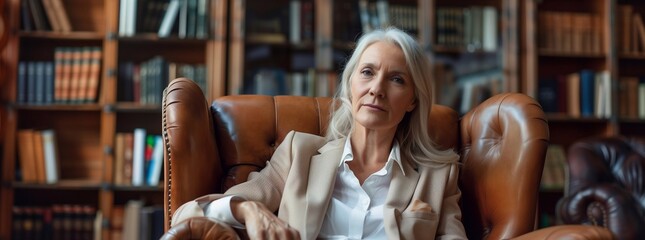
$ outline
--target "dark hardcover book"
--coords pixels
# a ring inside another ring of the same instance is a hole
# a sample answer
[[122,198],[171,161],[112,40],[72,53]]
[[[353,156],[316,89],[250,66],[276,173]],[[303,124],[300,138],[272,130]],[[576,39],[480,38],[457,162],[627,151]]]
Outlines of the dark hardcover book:
[[195,38],[196,34],[196,28],[197,8],[197,0],[188,0],[188,10],[187,8],[188,14],[186,36],[189,38]]
[[557,91],[558,84],[557,79],[553,78],[546,78],[538,80],[538,101],[541,105],[544,111],[548,113],[553,113],[558,112],[558,89]]
[[36,64],[35,68],[36,74],[35,72],[36,82],[35,103],[40,104],[45,103],[46,87],[45,66],[45,62],[44,62],[39,61],[34,63]]
[[124,62],[119,64],[118,73],[117,99],[117,101],[131,102],[134,100],[133,89],[133,80],[134,62]]
[[17,102],[20,103],[26,103],[27,101],[27,97],[28,93],[27,91],[28,87],[27,82],[27,67],[28,63],[23,61],[20,61],[18,65],[18,69],[17,94]]
[[27,89],[28,87],[27,94],[27,103],[32,104],[36,102],[36,94],[37,92],[36,87],[37,83],[36,74],[36,63],[32,61],[28,62],[27,63]]
[[29,5],[29,1],[25,0],[26,1],[21,1],[21,10],[22,30],[24,31],[32,31],[34,28],[31,14]]
[[595,92],[595,73],[591,70],[585,69],[580,72],[580,98],[581,116],[585,117],[589,117],[594,116],[594,110],[595,102],[594,98]]
[[162,207],[159,207],[155,206],[152,211],[151,230],[152,239],[160,239],[164,233],[164,212]]
[[207,31],[207,27],[208,19],[207,21],[208,14],[208,10],[209,0],[198,0],[197,6],[196,23],[196,32],[195,37],[201,39],[207,38],[208,36]]
[[44,62],[44,69],[45,87],[45,91],[44,89],[45,94],[44,103],[50,104],[54,102],[55,81],[54,62],[49,61],[51,62]]
[[30,0],[29,6],[32,14],[33,19],[35,24],[36,30],[41,31],[46,31],[51,30],[51,29],[45,15],[41,0]]

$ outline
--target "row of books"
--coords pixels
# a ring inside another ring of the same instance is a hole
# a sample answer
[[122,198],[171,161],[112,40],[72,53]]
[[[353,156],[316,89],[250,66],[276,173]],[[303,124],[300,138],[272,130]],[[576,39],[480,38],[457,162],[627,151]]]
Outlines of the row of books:
[[338,79],[337,74],[332,72],[317,72],[312,68],[305,72],[292,72],[288,73],[281,69],[269,68],[255,70],[255,74],[252,75],[253,79],[245,84],[244,94],[273,95],[271,96],[279,95],[312,96],[332,96],[336,90]]
[[417,10],[416,6],[392,4],[389,4],[387,0],[367,1],[369,0],[360,0],[358,3],[358,10],[360,17],[361,28],[363,32],[369,32],[374,29],[387,27],[391,25],[396,26],[406,31],[413,33],[417,31],[418,25]]
[[102,53],[101,48],[97,47],[59,47],[55,49],[54,58],[54,62],[48,61],[20,61],[18,65],[17,98],[17,103],[36,104],[72,104],[89,103],[97,101],[99,84]]
[[618,94],[618,114],[621,118],[632,119],[645,119],[645,75],[640,77],[622,77],[619,79]]
[[18,141],[18,155],[19,171],[17,175],[18,179],[28,183],[43,183],[52,184],[58,182],[60,174],[59,157],[57,147],[57,140],[55,131],[50,129],[44,130],[22,129],[17,133]]
[[552,12],[546,11],[538,13],[538,45],[540,49],[560,53],[573,53],[600,54],[604,53],[604,42],[603,27],[602,16],[591,13],[563,12]]
[[116,134],[115,139],[114,185],[151,186],[157,186],[161,180],[161,173],[163,165],[163,138],[159,135],[146,134],[146,130],[142,128],[137,128],[132,132],[121,132]]
[[497,8],[490,6],[473,6],[464,8],[456,7],[439,7],[436,11],[436,18],[437,22],[436,31],[437,35],[436,40],[438,45],[450,47],[463,47],[470,51],[478,50],[489,51],[496,51],[498,44],[498,17]]
[[585,69],[578,72],[571,73],[550,78],[540,79],[538,83],[538,91],[537,98],[546,113],[563,113],[573,117],[586,117],[609,118],[612,112],[612,104],[611,77],[608,71],[604,71],[594,72],[593,70]]
[[162,100],[162,93],[168,82],[173,79],[183,77],[193,80],[198,84],[204,93],[206,89],[206,67],[202,64],[185,64],[169,62],[159,55],[155,57],[139,64],[132,62],[124,62],[119,64],[118,82],[117,97],[118,101],[131,102],[142,104],[160,105]]
[[110,230],[112,239],[160,239],[164,232],[164,222],[163,209],[161,206],[147,205],[146,206],[142,200],[130,200],[124,205],[118,205],[113,207],[110,225]]
[[176,36],[180,38],[193,38],[204,39],[209,37],[210,0],[121,0],[119,8],[119,36],[132,36],[138,33],[157,33],[159,37]]
[[645,53],[645,25],[643,22],[641,14],[634,11],[633,6],[629,5],[618,5],[616,18],[617,26],[617,48],[620,52],[630,54],[641,53]]
[[12,210],[13,221],[12,222],[12,239],[16,240],[21,239],[49,239],[53,240],[76,239],[101,239],[100,234],[102,219],[102,214],[92,206],[88,205],[66,205],[54,205],[49,207],[35,206],[14,206]]
[[289,10],[289,37],[290,43],[295,44],[306,42],[314,42],[314,16],[313,1],[309,1],[291,0]]
[[67,15],[66,9],[62,0],[23,0],[21,3],[21,26],[23,31],[43,31],[66,32],[71,32],[72,28],[70,21]]
[[540,186],[543,189],[563,189],[565,184],[565,173],[567,164],[566,161],[566,151],[562,145],[554,144],[550,144],[547,148],[547,150],[543,169]]

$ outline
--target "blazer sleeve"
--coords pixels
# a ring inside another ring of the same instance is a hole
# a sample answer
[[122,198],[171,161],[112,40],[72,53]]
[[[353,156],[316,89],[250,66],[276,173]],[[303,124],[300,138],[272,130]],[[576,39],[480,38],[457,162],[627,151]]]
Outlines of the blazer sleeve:
[[459,202],[461,196],[461,192],[458,187],[459,165],[453,163],[450,167],[450,171],[444,194],[443,205],[442,203],[443,208],[441,212],[439,224],[437,231],[436,239],[467,239],[462,221],[462,217]]
[[200,197],[192,201],[185,203],[178,208],[173,215],[171,226],[184,220],[193,217],[200,217],[204,216],[204,211],[210,202],[229,195],[234,195],[242,198],[246,200],[251,200],[264,203],[269,210],[274,212],[278,209],[281,199],[286,179],[291,167],[292,159],[292,149],[295,133],[296,132],[292,131],[285,136],[285,137],[272,156],[271,160],[267,162],[267,166],[258,173],[253,175],[248,181],[239,184],[231,188],[223,194],[211,194]]

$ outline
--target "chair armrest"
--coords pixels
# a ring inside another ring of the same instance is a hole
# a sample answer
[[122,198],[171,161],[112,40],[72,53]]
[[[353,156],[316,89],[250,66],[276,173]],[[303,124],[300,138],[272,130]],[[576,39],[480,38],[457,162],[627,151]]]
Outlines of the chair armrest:
[[578,225],[560,225],[536,230],[512,239],[517,240],[531,240],[535,239],[552,240],[560,239],[577,240],[605,240],[614,239],[613,235],[608,229],[596,226]]
[[645,230],[641,227],[645,225],[645,221],[639,216],[639,205],[630,193],[613,184],[606,183],[587,187],[577,192],[563,198],[558,202],[557,211],[560,219],[566,224],[587,224],[603,226],[610,230],[620,239],[632,239],[645,236]]
[[190,218],[176,225],[168,230],[161,238],[161,240],[171,240],[194,239],[214,239],[223,240],[228,239],[235,240],[239,238],[235,230],[228,225],[219,223],[211,220],[205,217],[193,217],[195,218]]
[[219,191],[221,184],[222,167],[214,134],[214,128],[209,106],[200,88],[193,81],[183,78],[172,80],[164,91],[164,96],[162,114],[162,125],[164,142],[165,146],[164,151],[164,214],[165,230],[169,229],[172,215],[176,209],[184,203],[203,195]]

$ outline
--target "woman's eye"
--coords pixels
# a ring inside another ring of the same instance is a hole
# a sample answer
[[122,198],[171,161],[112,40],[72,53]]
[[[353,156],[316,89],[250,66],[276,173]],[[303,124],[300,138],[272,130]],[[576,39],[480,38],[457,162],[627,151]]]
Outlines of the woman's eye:
[[402,78],[400,77],[393,77],[392,80],[393,81],[400,84],[402,84],[406,81]]
[[369,70],[362,70],[361,73],[362,75],[367,76],[372,76],[372,72]]

